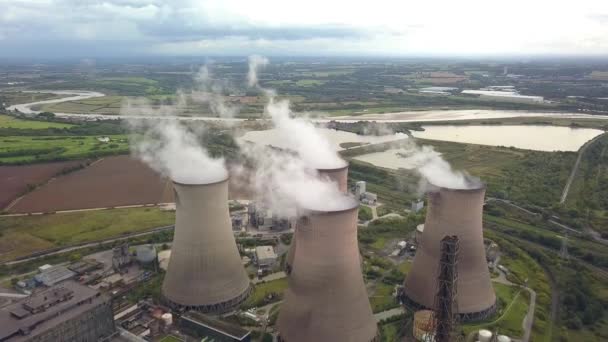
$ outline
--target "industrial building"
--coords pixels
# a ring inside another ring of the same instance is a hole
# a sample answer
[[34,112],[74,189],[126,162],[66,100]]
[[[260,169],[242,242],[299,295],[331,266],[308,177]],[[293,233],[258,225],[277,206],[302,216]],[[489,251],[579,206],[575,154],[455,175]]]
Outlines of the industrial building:
[[49,267],[43,269],[40,273],[34,276],[35,281],[39,284],[50,287],[63,281],[71,279],[76,276],[76,273],[70,270],[64,266],[59,265],[55,266]]
[[176,209],[175,231],[171,254],[162,288],[162,293],[168,305],[175,308],[193,310],[212,313],[221,313],[231,310],[247,298],[250,292],[250,284],[248,275],[243,267],[232,230],[228,204],[228,177],[217,182],[202,184],[183,184],[174,182]]
[[[339,190],[344,193],[348,193],[348,165],[345,161],[345,166],[333,169],[316,169],[321,179],[333,182],[337,184]],[[285,270],[287,274],[290,274],[297,245],[296,239],[292,239],[292,241],[289,250],[288,249],[285,265]],[[296,224],[295,230],[297,230],[297,222]],[[365,184],[363,184],[363,188],[365,188]]]
[[256,261],[259,267],[269,268],[275,265],[278,257],[274,250],[274,246],[256,246],[255,251]]
[[72,281],[68,281],[44,290],[10,305],[0,308],[0,341],[14,342],[23,341],[49,342],[68,341],[99,341],[109,338],[115,331],[110,299],[97,291]]
[[496,297],[491,283],[490,276],[486,260],[482,229],[482,209],[484,202],[485,186],[480,185],[470,189],[459,189],[437,188],[428,194],[428,208],[423,233],[419,237],[417,253],[414,258],[412,267],[405,280],[404,287],[404,300],[407,304],[416,308],[421,308],[433,309],[437,287],[432,285],[437,283],[439,269],[440,243],[446,235],[455,236],[459,239],[460,250],[459,259],[457,267],[458,277],[456,284],[458,294],[456,301],[461,319],[465,320],[474,320],[487,317],[495,311],[496,305]]
[[294,238],[297,243],[291,271],[277,323],[277,328],[280,334],[281,340],[289,342],[332,341],[368,342],[374,340],[377,334],[377,327],[368,298],[362,275],[357,237],[357,222],[358,204],[354,198],[350,207],[343,210],[329,212],[319,211],[310,211],[299,218]]

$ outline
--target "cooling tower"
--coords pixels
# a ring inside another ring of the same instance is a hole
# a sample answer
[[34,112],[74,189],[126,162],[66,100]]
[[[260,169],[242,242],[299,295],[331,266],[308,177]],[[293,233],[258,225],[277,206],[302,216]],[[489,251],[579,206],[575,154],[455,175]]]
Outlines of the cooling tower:
[[[348,187],[347,183],[348,175],[348,163],[345,163],[345,166],[339,168],[329,169],[317,169],[320,178],[331,181],[337,184],[340,191],[347,194]],[[290,247],[287,253],[285,268],[288,274],[292,265],[296,247],[296,242],[293,238]],[[297,224],[296,227],[297,230]]]
[[278,320],[277,326],[282,340],[287,342],[334,341],[367,342],[374,340],[377,333],[377,327],[368,298],[361,270],[357,236],[357,220],[358,206],[354,198],[351,205],[346,209],[332,212],[312,211],[300,217],[294,239],[297,243],[294,262],[289,279],[289,286],[285,293]]
[[242,265],[241,260],[232,231],[228,205],[228,178],[218,182],[206,184],[182,184],[174,182],[176,209],[176,221],[171,256],[162,287],[162,294],[171,306],[211,313],[221,313],[232,309],[246,299],[250,291],[249,279]]
[[447,235],[456,235],[459,239],[460,247],[457,266],[458,278],[456,283],[458,312],[463,320],[474,320],[483,318],[494,312],[496,300],[485,256],[482,229],[482,211],[484,202],[485,186],[480,185],[475,188],[463,190],[457,189],[439,188],[429,193],[428,198],[429,205],[424,226],[424,230],[411,269],[406,278],[404,285],[405,302],[417,307],[432,309],[436,295],[440,253],[440,240]]

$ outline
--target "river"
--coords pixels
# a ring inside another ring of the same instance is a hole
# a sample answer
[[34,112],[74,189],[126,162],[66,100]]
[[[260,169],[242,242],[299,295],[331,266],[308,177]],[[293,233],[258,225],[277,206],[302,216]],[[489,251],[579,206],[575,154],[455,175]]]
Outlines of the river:
[[[369,114],[346,116],[311,118],[312,122],[325,123],[333,120],[341,122],[372,121],[377,121],[389,123],[400,122],[417,122],[450,121],[481,119],[494,119],[520,117],[570,118],[585,119],[608,119],[608,115],[593,115],[577,113],[563,113],[499,110],[492,110],[480,109],[478,110],[444,110],[410,111],[380,114]],[[122,115],[109,115],[84,113],[80,114],[66,113],[54,113],[60,117],[72,117],[98,120],[115,120],[121,118],[134,119],[138,118],[143,119],[157,118],[162,119],[173,119],[199,121],[243,121],[248,119],[236,118],[225,118],[194,116],[162,116]],[[67,96],[64,98],[48,100],[10,106],[9,110],[17,110],[26,114],[37,114],[41,111],[35,111],[30,107],[43,104],[82,100],[97,97],[106,96],[102,93],[90,91],[72,91],[39,90],[30,92],[42,92]]]

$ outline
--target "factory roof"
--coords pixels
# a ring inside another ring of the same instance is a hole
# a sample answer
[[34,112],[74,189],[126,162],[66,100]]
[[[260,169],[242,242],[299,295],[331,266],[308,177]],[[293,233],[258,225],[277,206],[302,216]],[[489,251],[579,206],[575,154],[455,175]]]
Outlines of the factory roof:
[[0,341],[24,341],[32,339],[38,334],[77,316],[104,302],[108,299],[96,291],[73,281],[68,281],[35,294],[10,305],[0,308]]
[[65,266],[54,266],[43,271],[35,276],[36,281],[40,282],[46,286],[52,286],[60,282],[71,278],[75,276],[75,273],[71,271]]
[[227,322],[218,320],[197,312],[191,311],[183,315],[182,318],[190,321],[194,323],[202,325],[208,328],[223,334],[228,335],[234,338],[239,340],[243,340],[250,332],[238,326],[231,324]]
[[256,255],[258,259],[272,259],[277,258],[277,256],[274,250],[273,246],[259,246],[257,247],[256,248]]

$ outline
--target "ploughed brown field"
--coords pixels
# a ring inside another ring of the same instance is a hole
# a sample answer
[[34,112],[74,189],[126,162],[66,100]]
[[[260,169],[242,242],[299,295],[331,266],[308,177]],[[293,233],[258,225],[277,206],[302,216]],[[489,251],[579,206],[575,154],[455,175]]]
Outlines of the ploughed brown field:
[[[107,208],[132,205],[167,203],[174,201],[171,181],[161,176],[139,160],[134,159],[129,156],[115,156],[105,158],[92,164],[86,168],[57,178],[51,182],[27,194],[11,207],[8,211],[12,213],[31,213],[100,208]],[[246,198],[246,192],[230,182],[230,198]]]
[[144,164],[128,156],[116,156],[102,159],[83,169],[58,178],[26,195],[8,210],[12,213],[49,212],[68,210],[111,207],[131,205],[163,203],[173,201],[170,183]]
[[84,162],[78,161],[68,161],[66,162],[58,162],[33,165],[11,166],[0,166],[0,209],[6,208],[10,203],[28,190],[28,187],[36,186],[45,183],[55,176],[62,173],[64,170],[68,170],[79,166]]

